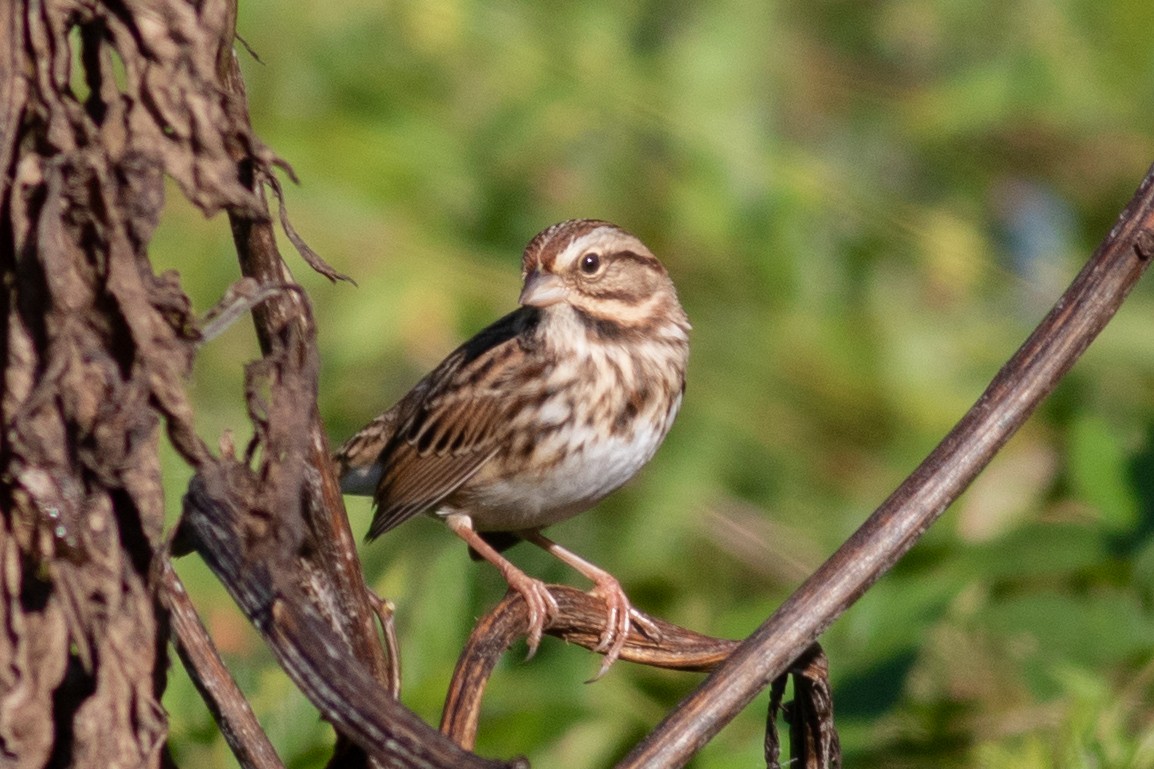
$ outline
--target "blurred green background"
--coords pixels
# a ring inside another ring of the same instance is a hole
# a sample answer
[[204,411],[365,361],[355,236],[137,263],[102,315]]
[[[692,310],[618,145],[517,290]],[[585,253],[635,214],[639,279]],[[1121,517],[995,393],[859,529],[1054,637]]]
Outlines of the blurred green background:
[[[1154,5],[1145,0],[1042,2],[907,0],[884,2],[511,3],[245,0],[238,29],[261,61],[241,51],[257,133],[294,166],[302,185],[288,190],[289,213],[307,242],[360,286],[332,285],[310,272],[283,242],[286,258],[316,304],[322,358],[321,407],[334,443],[390,405],[458,343],[516,304],[520,248],[543,226],[570,217],[606,217],[639,234],[668,265],[695,327],[686,403],[670,438],[640,478],[592,512],[550,530],[554,538],[617,574],[639,607],[707,633],[744,637],[869,514],[964,412],[1104,236],[1154,158]],[[1150,767],[1154,752],[1154,291],[1143,284],[1053,397],[910,555],[825,635],[847,767]],[[548,638],[531,662],[518,647],[498,671],[487,697],[478,750],[492,756],[527,755],[536,767],[605,767],[627,750],[700,679],[620,663],[599,683],[584,685],[599,663],[590,653]],[[456,654],[473,621],[504,593],[500,577],[433,520],[418,519],[362,551],[370,583],[397,603],[407,704],[435,723]],[[329,735],[203,566],[189,557],[177,564],[229,662],[290,767],[320,767]],[[206,220],[173,191],[153,252],[159,267],[178,269],[200,313],[238,276],[225,219]],[[250,326],[242,322],[204,348],[192,382],[202,434],[246,436],[240,366],[257,353]],[[170,710],[175,756],[183,766],[235,765],[177,662],[165,706]],[[694,760],[699,768],[759,766],[764,696]],[[538,577],[583,586],[579,577],[530,547],[511,556]],[[166,464],[173,517],[189,472],[170,456]],[[368,528],[368,502],[349,500],[355,531]]]

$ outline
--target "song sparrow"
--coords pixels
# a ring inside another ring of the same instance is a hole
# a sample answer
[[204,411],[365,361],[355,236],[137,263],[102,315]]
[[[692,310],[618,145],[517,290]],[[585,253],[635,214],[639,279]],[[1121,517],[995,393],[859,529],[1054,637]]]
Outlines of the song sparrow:
[[459,347],[396,404],[348,440],[335,454],[344,492],[373,496],[377,507],[368,535],[372,539],[425,510],[440,518],[479,555],[494,564],[526,601],[530,620],[530,655],[559,607],[544,585],[511,564],[479,532],[510,532],[547,550],[594,582],[594,590],[607,604],[608,617],[597,650],[605,655],[599,676],[619,657],[632,622],[640,621],[616,578],[541,535],[540,529],[581,513],[629,480],[656,453],[682,402],[690,326],[665,268],[636,237],[605,221],[573,220],[550,226],[532,239],[523,253],[521,306]]

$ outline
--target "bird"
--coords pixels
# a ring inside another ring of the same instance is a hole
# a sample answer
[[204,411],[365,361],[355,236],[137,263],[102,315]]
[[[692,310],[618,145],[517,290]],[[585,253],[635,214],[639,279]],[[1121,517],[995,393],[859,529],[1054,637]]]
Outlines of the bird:
[[517,308],[460,345],[395,404],[347,440],[333,455],[343,493],[373,497],[375,510],[366,539],[372,540],[423,512],[440,519],[481,558],[493,564],[527,605],[529,657],[536,651],[545,628],[560,611],[544,583],[524,573],[501,553],[501,537],[536,544],[593,582],[592,593],[606,602],[606,622],[595,651],[604,655],[597,679],[619,658],[632,626],[655,638],[658,630],[634,609],[616,577],[543,535],[542,529],[582,513],[630,480],[655,455],[683,403],[691,326],[666,268],[637,237],[608,221],[577,218],[552,225],[531,238],[522,255],[522,285]]

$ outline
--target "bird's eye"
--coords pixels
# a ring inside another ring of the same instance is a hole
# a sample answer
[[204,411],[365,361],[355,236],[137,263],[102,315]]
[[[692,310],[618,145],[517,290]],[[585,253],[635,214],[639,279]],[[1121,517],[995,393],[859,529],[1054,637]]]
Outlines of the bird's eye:
[[580,270],[587,275],[593,275],[600,269],[601,263],[601,258],[596,252],[590,252],[583,255],[580,260]]

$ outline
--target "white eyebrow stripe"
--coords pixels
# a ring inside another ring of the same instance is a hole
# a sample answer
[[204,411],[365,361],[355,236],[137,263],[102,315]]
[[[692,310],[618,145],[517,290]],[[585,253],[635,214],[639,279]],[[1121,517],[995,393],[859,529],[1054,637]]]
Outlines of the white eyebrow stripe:
[[559,253],[554,264],[555,271],[561,272],[571,268],[579,257],[594,250],[603,255],[609,250],[620,251],[624,248],[642,253],[648,253],[648,249],[637,239],[613,227],[601,226],[576,238]]

